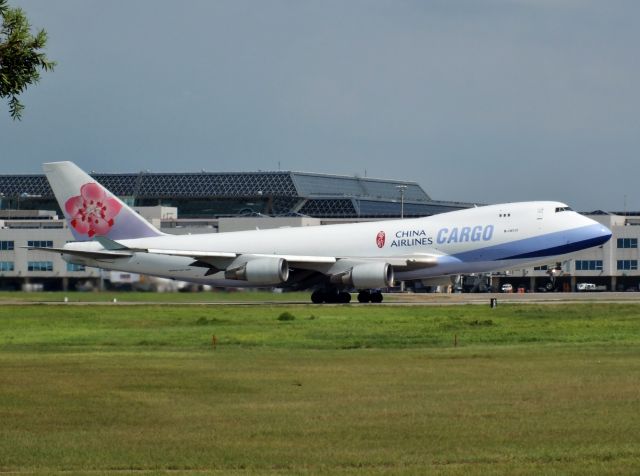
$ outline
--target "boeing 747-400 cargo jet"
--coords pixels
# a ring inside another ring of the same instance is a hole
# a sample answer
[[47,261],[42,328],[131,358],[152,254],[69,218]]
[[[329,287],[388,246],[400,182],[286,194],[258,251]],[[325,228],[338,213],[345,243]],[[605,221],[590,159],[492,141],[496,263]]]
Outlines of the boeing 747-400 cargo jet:
[[377,290],[393,285],[394,280],[414,280],[446,275],[497,271],[604,244],[612,235],[608,228],[573,211],[563,203],[547,201],[512,203],[478,207],[421,218],[322,226],[177,236],[161,232],[71,162],[44,163],[44,170],[76,241],[65,244],[63,248],[36,248],[60,253],[66,261],[93,267],[144,274],[223,287],[279,287],[297,289],[313,288],[312,302],[350,302],[348,290],[357,289],[360,302],[381,302],[382,294]]

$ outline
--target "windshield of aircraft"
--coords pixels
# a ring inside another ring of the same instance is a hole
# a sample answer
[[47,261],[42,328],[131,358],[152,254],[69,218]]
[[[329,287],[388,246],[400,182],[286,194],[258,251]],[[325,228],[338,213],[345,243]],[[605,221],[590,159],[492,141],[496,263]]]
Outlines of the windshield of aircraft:
[[574,211],[570,208],[572,207],[564,206],[566,207],[556,207],[555,211],[556,213],[568,211]]

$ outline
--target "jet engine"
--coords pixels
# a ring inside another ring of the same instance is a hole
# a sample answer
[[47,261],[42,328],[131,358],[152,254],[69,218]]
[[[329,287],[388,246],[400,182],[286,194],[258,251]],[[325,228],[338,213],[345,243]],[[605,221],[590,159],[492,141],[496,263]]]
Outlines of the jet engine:
[[381,262],[370,262],[356,265],[347,272],[342,273],[331,276],[330,280],[333,284],[351,286],[357,289],[373,289],[393,286],[394,274],[392,266],[387,263]]
[[240,266],[225,270],[225,278],[228,279],[246,281],[255,285],[275,285],[283,283],[288,279],[289,273],[289,269],[287,261],[282,258],[273,257],[273,258],[268,257],[266,258],[257,258],[247,261]]

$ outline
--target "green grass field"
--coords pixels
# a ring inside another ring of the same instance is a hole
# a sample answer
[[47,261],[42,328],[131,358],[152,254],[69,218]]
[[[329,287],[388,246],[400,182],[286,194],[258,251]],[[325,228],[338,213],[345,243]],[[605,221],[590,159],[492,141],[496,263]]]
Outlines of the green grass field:
[[[0,306],[0,473],[124,473],[351,474],[636,474],[640,472],[640,304],[588,304],[564,305],[503,305],[493,310],[485,306],[326,306],[273,304],[264,306],[94,305],[89,306],[7,305]],[[296,320],[277,320],[284,311],[294,314]],[[210,344],[216,335],[217,349]]]
[[13,302],[20,303],[29,302],[38,303],[42,302],[57,303],[63,302],[66,296],[70,303],[97,302],[112,302],[114,298],[119,302],[140,303],[203,303],[228,302],[283,301],[300,301],[305,303],[310,302],[310,292],[297,292],[277,293],[260,290],[244,290],[233,292],[226,291],[204,292],[165,293],[147,292],[105,291],[101,292],[82,292],[72,291],[66,292],[58,291],[30,292],[0,291],[0,302],[8,303]]

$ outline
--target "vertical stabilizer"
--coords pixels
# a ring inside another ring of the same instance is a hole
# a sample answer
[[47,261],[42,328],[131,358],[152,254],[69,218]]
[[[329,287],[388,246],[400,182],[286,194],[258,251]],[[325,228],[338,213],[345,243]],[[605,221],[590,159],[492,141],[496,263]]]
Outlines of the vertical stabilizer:
[[43,164],[43,169],[74,236],[78,240],[89,240],[99,236],[103,236],[113,240],[149,237],[163,235],[140,215],[116,197],[72,162],[64,161]]

